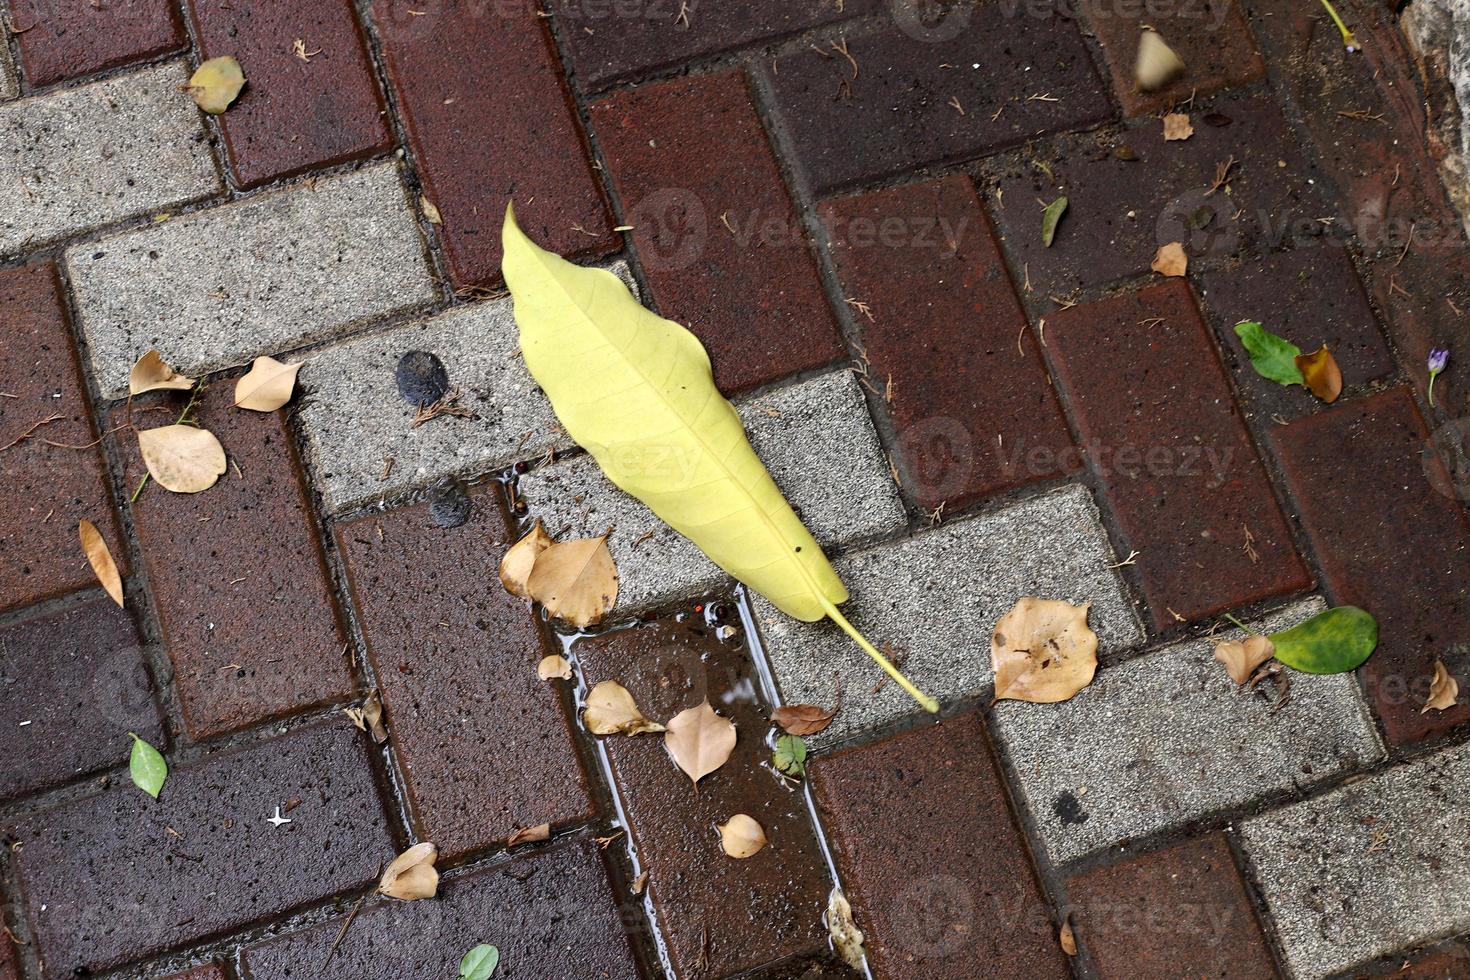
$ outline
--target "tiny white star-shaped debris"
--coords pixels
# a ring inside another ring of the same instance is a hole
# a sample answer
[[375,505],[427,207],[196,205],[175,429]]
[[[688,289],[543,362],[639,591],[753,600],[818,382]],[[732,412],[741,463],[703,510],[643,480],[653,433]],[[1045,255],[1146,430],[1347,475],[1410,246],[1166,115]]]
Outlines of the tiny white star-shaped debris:
[[283,817],[281,813],[281,808],[277,805],[273,816],[267,820],[278,828],[282,825],[291,823],[293,821],[288,818]]

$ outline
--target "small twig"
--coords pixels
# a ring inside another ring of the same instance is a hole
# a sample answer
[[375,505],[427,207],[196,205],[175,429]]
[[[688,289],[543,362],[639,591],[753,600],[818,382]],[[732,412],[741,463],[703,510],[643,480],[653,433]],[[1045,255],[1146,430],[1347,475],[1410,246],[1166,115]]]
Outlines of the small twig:
[[52,415],[35,423],[29,428],[9,443],[0,448],[0,453],[15,446],[29,438],[33,433],[43,426],[65,418],[60,414],[52,414]]
[[1215,181],[1203,196],[1209,197],[1223,187],[1236,163],[1235,159],[1232,154],[1226,161],[1217,164]]

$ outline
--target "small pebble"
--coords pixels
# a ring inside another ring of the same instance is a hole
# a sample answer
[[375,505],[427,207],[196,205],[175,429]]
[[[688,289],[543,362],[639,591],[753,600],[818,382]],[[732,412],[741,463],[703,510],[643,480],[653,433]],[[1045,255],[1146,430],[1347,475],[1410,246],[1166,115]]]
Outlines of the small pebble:
[[433,353],[422,351],[410,351],[401,356],[395,369],[395,378],[401,397],[417,407],[425,407],[439,401],[448,391],[450,386],[447,372],[441,360]]
[[462,525],[469,519],[472,509],[472,504],[466,491],[457,481],[444,480],[434,486],[430,493],[430,512],[435,524],[442,528],[454,528]]

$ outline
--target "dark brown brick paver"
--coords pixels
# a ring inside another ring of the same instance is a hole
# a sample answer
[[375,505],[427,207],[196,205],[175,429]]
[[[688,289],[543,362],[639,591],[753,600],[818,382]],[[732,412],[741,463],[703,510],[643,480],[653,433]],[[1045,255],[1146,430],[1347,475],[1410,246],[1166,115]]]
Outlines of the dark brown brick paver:
[[[90,519],[104,536],[121,568],[126,558],[117,530],[112,502],[103,475],[102,459],[77,358],[68,330],[55,268],[48,264],[0,271],[0,320],[6,327],[0,351],[0,419],[0,474],[0,612],[93,585],[97,581],[80,548],[77,529],[80,519]],[[17,443],[28,430],[33,435]],[[57,420],[38,425],[54,415]]]
[[217,964],[209,963],[172,976],[169,980],[230,980],[223,967]]
[[513,539],[493,485],[474,492],[471,518],[456,528],[437,527],[426,503],[358,520],[339,529],[339,539],[386,709],[386,715],[415,827],[422,839],[434,840],[447,860],[505,841],[516,830],[548,822],[558,827],[587,820],[592,814],[585,776],[573,744],[558,685],[540,680],[535,670],[542,657],[555,651],[542,637],[526,604],[503,590],[494,567]]
[[[343,721],[306,729],[172,771],[157,802],[130,784],[25,819],[9,832],[21,842],[16,861],[32,932],[48,976],[83,976],[253,923],[370,882],[393,849],[361,733]],[[293,802],[288,823],[276,828],[267,819]]]
[[249,188],[277,178],[370,155],[389,147],[391,138],[384,107],[351,0],[315,0],[311,3],[231,4],[208,0],[190,0],[189,6],[204,58],[235,55],[250,83],[220,121],[231,169],[240,185]]
[[1380,632],[1379,647],[1361,671],[1390,741],[1410,744],[1470,720],[1470,705],[1462,702],[1446,711],[1421,713],[1436,659],[1442,658],[1464,688],[1470,681],[1470,658],[1461,653],[1470,634],[1470,527],[1452,484],[1433,451],[1426,452],[1428,431],[1406,388],[1397,389],[1305,418],[1273,432],[1299,520],[1309,534],[1333,600],[1363,607],[1378,618]]
[[1111,118],[1113,111],[1075,24],[1041,1],[1019,30],[1016,14],[1001,4],[981,4],[965,11],[966,25],[957,35],[945,30],[935,36],[894,25],[875,35],[846,37],[846,56],[830,44],[802,49],[762,64],[765,80],[774,92],[778,114],[789,130],[797,159],[816,193],[830,192],[858,182],[886,177],[926,164],[940,164],[983,156],[1040,134],[1095,124]]
[[1046,902],[1036,882],[1026,841],[1017,826],[978,712],[859,748],[820,758],[813,763],[813,789],[836,852],[836,859],[876,974],[898,980],[971,980],[979,963],[995,976],[1041,978],[1070,976]]
[[[765,708],[755,700],[756,670],[740,648],[719,642],[701,622],[663,622],[612,634],[605,640],[581,642],[574,648],[589,685],[613,679],[627,688],[644,714],[661,722],[706,700],[737,727],[737,743],[730,760],[695,787],[669,756],[661,738],[612,736],[604,739],[630,831],[644,869],[668,953],[678,976],[728,976],[790,956],[825,949],[826,941],[821,919],[831,885],[804,805],[765,764],[771,752],[764,739],[771,726]],[[749,815],[765,829],[769,844],[753,857],[736,861],[723,853],[715,827],[737,813]]]
[[[234,379],[215,382],[201,398],[194,417],[219,438],[231,463],[215,486],[199,494],[173,494],[151,482],[131,506],[190,735],[201,739],[354,695],[354,685],[345,650],[347,639],[338,619],[299,464],[283,412],[259,413],[233,408]],[[185,403],[182,395],[132,406],[132,419],[141,428],[173,423]],[[119,434],[129,489],[135,489],[146,473],[132,433]],[[125,409],[112,412],[115,425],[127,419]]]
[[637,251],[661,313],[691,328],[709,349],[719,387],[728,394],[833,361],[844,354],[832,313],[822,289],[808,234],[800,223],[748,93],[745,75],[737,71],[639,87],[592,106],[591,123],[605,152]]
[[1223,980],[1264,980],[1278,973],[1225,835],[1216,833],[1067,879],[1074,930],[1104,980],[1175,980],[1182,977],[1208,977]]
[[1136,566],[1157,630],[1214,615],[1237,606],[1310,587],[1313,579],[1297,554],[1261,461],[1240,417],[1216,349],[1187,285],[1178,280],[1048,316],[1047,343],[1060,382],[1070,398],[1084,452],[1103,484],[1129,549],[1138,551]]
[[1079,462],[1043,362],[973,184],[958,174],[935,182],[825,202],[821,213],[832,234],[834,256],[846,296],[866,305],[853,316],[870,366],[869,380],[883,393],[899,440],[901,466],[918,503],[928,511],[943,503],[951,511],[983,497],[1077,468]]
[[161,727],[140,641],[128,614],[104,596],[66,611],[16,622],[0,630],[0,716],[8,721],[0,727],[0,800],[8,800],[126,763],[132,743],[127,734],[134,731],[157,745],[161,740]]
[[16,952],[14,945],[8,934],[0,936],[0,980],[19,980],[20,975]]
[[500,279],[500,234],[507,203],[515,199],[522,228],[542,246],[569,258],[593,258],[619,248],[598,179],[591,167],[585,139],[561,74],[561,67],[534,0],[483,3],[472,0],[376,0],[373,10],[389,71],[427,196],[443,218],[439,232],[455,287],[491,285]]
[[40,86],[138,61],[184,47],[186,37],[177,5],[169,0],[109,0],[97,3],[50,0],[11,0],[10,23],[14,28],[20,50],[23,71],[31,86]]

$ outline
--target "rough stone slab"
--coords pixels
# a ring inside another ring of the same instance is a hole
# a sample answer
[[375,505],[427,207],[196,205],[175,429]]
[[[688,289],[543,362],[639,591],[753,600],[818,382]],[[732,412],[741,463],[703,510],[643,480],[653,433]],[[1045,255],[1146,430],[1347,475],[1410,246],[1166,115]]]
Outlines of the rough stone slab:
[[[905,514],[872,425],[863,395],[851,372],[839,371],[751,400],[740,406],[740,415],[755,450],[823,548],[828,551],[895,533],[905,525]],[[692,544],[653,515],[642,503],[610,484],[591,457],[583,455],[528,474],[518,482],[530,516],[540,517],[550,533],[557,537],[595,535],[615,527],[609,543],[620,572],[618,610],[630,611],[715,591],[730,579]]]
[[[300,416],[315,480],[328,509],[336,512],[451,475],[478,474],[573,445],[519,355],[519,339],[510,298],[464,306],[384,333],[357,338],[313,354],[301,375]],[[393,373],[401,355],[413,350],[432,352],[442,360],[452,385],[460,388],[460,405],[478,416],[473,419],[443,416],[413,429],[416,408],[401,397]],[[620,262],[609,268],[637,293],[627,266]],[[389,459],[394,462],[386,480],[383,476]]]
[[[1137,615],[1115,570],[1106,567],[1117,563],[1088,490],[1073,486],[995,512],[958,521],[840,559],[834,565],[853,596],[843,614],[875,644],[888,643],[905,657],[903,671],[926,693],[944,702],[981,695],[993,687],[989,639],[994,624],[1025,594],[1093,603],[1089,622],[1098,633],[1103,654],[1117,654],[1142,644],[1144,637]],[[869,688],[884,676],[868,657],[831,621],[808,624],[787,617],[758,597],[754,609],[785,702],[831,704],[835,673],[846,679],[850,694],[830,728],[812,740],[822,746],[922,710],[891,680],[874,695]]]
[[0,44],[0,101],[16,98],[19,91],[18,77],[10,57],[8,47]]
[[[1093,683],[1069,701],[1051,706],[1005,701],[994,707],[992,729],[1008,751],[1024,801],[1054,862],[1065,863],[1125,840],[1165,830],[1279,793],[1289,793],[1382,758],[1384,751],[1353,675],[1291,674],[1291,698],[1275,711],[1276,693],[1266,685],[1253,693],[1240,693],[1213,655],[1214,643],[1234,633],[1182,642],[1099,671]],[[1321,599],[1309,599],[1277,612],[1252,628],[1263,634],[1288,627],[1323,609]]]
[[[98,83],[17,101],[0,109],[0,260],[79,232],[143,214],[156,212],[219,192],[222,185],[206,141],[201,115],[189,99],[180,99],[178,89],[190,75],[182,62],[174,62]],[[0,97],[7,85],[0,80]]]
[[1463,844],[1470,833],[1470,746],[1462,745],[1245,822],[1240,837],[1288,964],[1297,980],[1318,980],[1369,960],[1470,929],[1470,853]]
[[360,323],[425,305],[436,298],[422,243],[395,165],[386,164],[161,223],[69,250],[66,257],[99,384],[106,396],[121,396],[132,361],[151,347],[159,349],[178,370],[192,375],[243,364],[259,354],[274,353],[346,332]]

